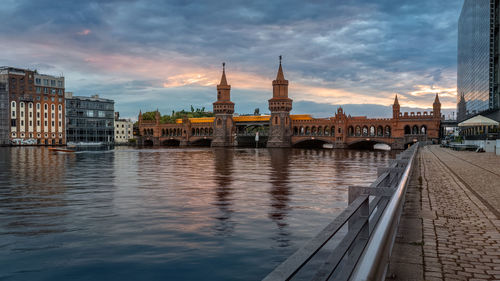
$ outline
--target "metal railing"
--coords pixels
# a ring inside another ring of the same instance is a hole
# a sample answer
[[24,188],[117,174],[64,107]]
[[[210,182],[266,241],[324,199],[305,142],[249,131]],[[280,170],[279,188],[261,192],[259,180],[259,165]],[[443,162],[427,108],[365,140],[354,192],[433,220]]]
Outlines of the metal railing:
[[386,274],[390,256],[394,242],[404,201],[407,186],[415,157],[419,144],[417,143],[398,155],[387,168],[378,168],[378,178],[369,187],[349,186],[349,206],[317,235],[264,278],[265,281],[294,280],[384,280]]

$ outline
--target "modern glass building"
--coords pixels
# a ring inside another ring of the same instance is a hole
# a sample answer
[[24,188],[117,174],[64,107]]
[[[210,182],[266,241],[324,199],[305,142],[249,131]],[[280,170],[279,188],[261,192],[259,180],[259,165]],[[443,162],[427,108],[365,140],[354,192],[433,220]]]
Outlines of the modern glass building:
[[67,143],[91,143],[112,144],[114,141],[114,102],[113,100],[101,98],[97,95],[89,97],[79,96],[73,96],[72,93],[66,93],[66,99]]
[[499,91],[498,86],[500,69],[498,58],[498,39],[499,21],[498,4],[499,0],[465,0],[462,9],[459,20],[458,29],[458,51],[457,96],[458,122],[478,114],[498,110],[499,106]]

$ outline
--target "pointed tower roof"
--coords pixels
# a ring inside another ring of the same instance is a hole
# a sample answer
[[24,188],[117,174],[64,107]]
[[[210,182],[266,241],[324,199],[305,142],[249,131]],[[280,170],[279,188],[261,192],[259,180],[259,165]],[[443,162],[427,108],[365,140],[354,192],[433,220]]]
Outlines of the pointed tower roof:
[[440,105],[440,101],[437,92],[435,98],[434,103],[437,104],[439,103]]
[[218,85],[222,86],[226,86],[228,85],[227,82],[225,72],[225,62],[222,63],[223,69],[223,71],[220,84]]
[[285,80],[284,76],[281,62],[282,61],[282,57],[280,54],[279,59],[279,67],[276,79],[276,81],[283,81]]
[[397,93],[395,96],[394,105],[399,105],[398,98],[397,97]]

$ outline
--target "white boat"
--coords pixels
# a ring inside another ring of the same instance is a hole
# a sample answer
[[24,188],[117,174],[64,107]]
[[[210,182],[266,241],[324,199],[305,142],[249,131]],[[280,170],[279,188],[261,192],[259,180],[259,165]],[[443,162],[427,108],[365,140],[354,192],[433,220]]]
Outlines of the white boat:
[[333,149],[334,146],[332,145],[334,144],[326,143],[324,145],[323,143],[323,148],[329,149]]
[[392,148],[388,145],[383,143],[378,143],[374,145],[373,149],[378,150],[390,151],[391,149]]

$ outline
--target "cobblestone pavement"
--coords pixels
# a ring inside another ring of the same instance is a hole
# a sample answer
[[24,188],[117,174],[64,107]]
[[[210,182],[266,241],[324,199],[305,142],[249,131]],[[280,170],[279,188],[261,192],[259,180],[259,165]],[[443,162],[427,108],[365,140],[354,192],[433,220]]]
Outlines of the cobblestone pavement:
[[[422,187],[421,192],[422,221],[423,233],[423,259],[425,280],[500,280],[500,217],[497,216],[500,206],[496,201],[500,192],[500,172],[498,176],[493,170],[499,167],[500,159],[490,158],[484,154],[464,152],[455,152],[436,146],[426,146],[420,150],[419,157]],[[495,168],[488,165],[497,165]]]

